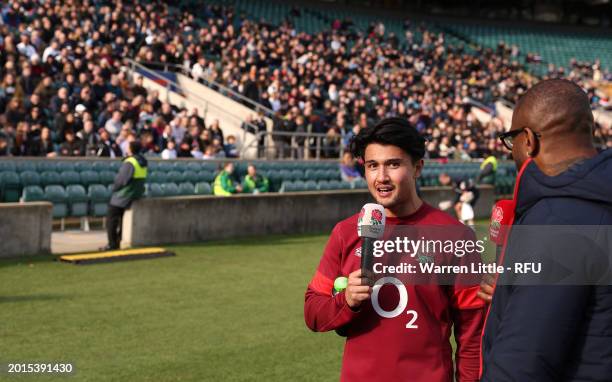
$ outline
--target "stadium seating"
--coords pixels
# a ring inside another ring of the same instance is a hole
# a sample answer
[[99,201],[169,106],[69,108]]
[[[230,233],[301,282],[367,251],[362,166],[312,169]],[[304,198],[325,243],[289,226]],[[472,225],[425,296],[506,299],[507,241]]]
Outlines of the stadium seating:
[[[545,62],[566,67],[572,58],[582,61],[588,61],[592,62],[599,58],[603,67],[610,67],[612,63],[612,52],[607,51],[609,47],[609,36],[601,34],[572,34],[538,30],[534,29],[486,25],[474,23],[444,22],[444,28],[454,34],[462,36],[466,40],[486,47],[495,48],[501,40],[507,44],[519,46],[523,55],[529,52],[536,52],[540,54]],[[530,65],[531,71],[538,75],[544,74],[547,65]]]
[[116,175],[116,172],[111,170],[110,169],[111,168],[107,167],[108,169],[100,171],[99,175],[100,183],[108,185],[108,184],[112,184]]
[[212,194],[212,190],[210,184],[205,182],[200,182],[195,185],[195,190],[194,190],[196,195],[210,195]]
[[163,196],[178,196],[180,195],[178,186],[174,183],[162,183],[161,186],[163,192]]
[[13,171],[3,171],[0,175],[0,189],[2,196],[2,200],[5,202],[15,202],[19,201],[20,193],[20,179],[17,173]]
[[39,186],[41,182],[38,172],[34,171],[25,171],[20,174],[20,178],[21,184],[24,187],[35,185],[35,186]]
[[44,187],[52,185],[60,185],[62,184],[61,177],[59,173],[55,171],[45,171],[41,173],[40,178],[41,182],[41,186]]
[[76,184],[71,184],[66,187],[67,200],[69,204],[69,216],[74,217],[84,217],[88,215],[89,211],[89,197],[84,187],[80,185]]
[[65,186],[80,184],[81,180],[81,174],[75,171],[64,171],[60,173],[60,177],[63,185]]
[[183,182],[178,185],[178,194],[184,196],[194,195],[195,193],[195,187],[192,183],[188,182]]
[[100,184],[94,184],[89,186],[88,193],[89,198],[90,202],[90,214],[95,217],[99,217],[106,216],[111,195],[111,191],[105,186]]
[[[112,182],[122,161],[111,161],[13,160],[1,160],[0,165],[0,200],[4,202],[19,202],[49,201],[54,204],[53,217],[59,219],[66,217],[106,217],[108,203],[112,193]],[[337,162],[311,161],[263,161],[254,163],[259,173],[269,178],[271,192],[289,192],[324,191],[354,189],[367,190],[367,185],[364,179],[358,179],[351,182],[341,181],[340,172]],[[162,197],[196,195],[211,195],[217,166],[217,162],[193,161],[150,161],[145,197]],[[479,162],[452,162],[448,163],[428,162],[418,180],[419,187],[439,186],[438,176],[444,171],[456,179],[478,176]],[[494,185],[496,194],[507,195],[512,193],[516,174],[514,162],[500,162]],[[247,161],[237,162],[235,168],[242,168],[246,173]]]
[[21,199],[25,202],[31,202],[44,201],[45,199],[44,191],[43,190],[40,186],[36,185],[30,185],[25,187],[24,186],[23,195],[23,199]]
[[68,197],[63,187],[59,185],[49,185],[44,188],[44,197],[46,201],[53,203],[53,207],[52,214],[53,218],[60,218],[62,219],[68,216],[68,206],[67,201]]
[[80,173],[81,179],[81,184],[85,186],[86,187],[93,184],[97,184],[101,183],[100,179],[100,175],[97,173],[88,169],[87,169]]

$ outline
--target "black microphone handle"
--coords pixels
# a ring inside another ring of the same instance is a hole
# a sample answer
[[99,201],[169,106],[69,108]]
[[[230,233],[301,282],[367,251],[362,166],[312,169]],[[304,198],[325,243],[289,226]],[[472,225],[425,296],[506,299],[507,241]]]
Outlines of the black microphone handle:
[[374,243],[375,239],[367,237],[362,237],[361,258],[361,263],[362,277],[368,277],[372,273],[373,261],[374,257],[373,252]]

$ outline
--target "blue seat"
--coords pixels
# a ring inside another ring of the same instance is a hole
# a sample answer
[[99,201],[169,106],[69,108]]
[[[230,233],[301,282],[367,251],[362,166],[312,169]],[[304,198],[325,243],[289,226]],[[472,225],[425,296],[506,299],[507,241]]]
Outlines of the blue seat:
[[195,194],[200,195],[211,195],[212,193],[212,189],[209,183],[205,182],[200,182],[195,184]]
[[42,186],[43,188],[50,185],[61,185],[62,181],[61,177],[59,173],[54,171],[45,171],[40,174],[41,187]]
[[67,198],[69,205],[69,216],[76,217],[83,217],[88,215],[89,209],[89,197],[85,189],[82,185],[78,184],[71,184],[66,187],[66,192]]
[[40,186],[36,185],[32,185],[24,187],[23,194],[23,201],[26,202],[32,202],[43,201],[45,200],[44,196],[44,192],[42,188]]
[[178,186],[174,183],[165,183],[161,185],[164,195],[165,196],[177,196],[180,194],[179,191]]
[[358,178],[352,182],[352,188],[357,189],[366,189],[368,188],[367,183],[363,178]]
[[0,172],[7,171],[14,172],[17,170],[14,162],[12,161],[7,160],[3,159],[4,160],[0,160]]
[[118,160],[112,160],[114,161],[110,161],[109,167],[109,171],[112,171],[116,173],[118,171],[122,164],[122,161]]
[[164,194],[164,190],[162,189],[161,184],[153,183],[149,184],[147,184],[147,189],[146,196],[151,197],[161,197],[165,196]]
[[80,173],[81,179],[81,184],[85,186],[85,187],[89,187],[89,185],[95,184],[99,184],[101,183],[99,174],[93,171],[84,171]]
[[320,180],[318,183],[318,189],[323,191],[326,190],[331,190],[331,186],[329,182],[326,180]]
[[51,171],[58,171],[58,164],[56,161],[50,160],[42,160],[37,163],[37,170],[38,172]]
[[315,191],[319,188],[317,188],[317,183],[313,180],[307,180],[305,183],[305,190],[308,191]]
[[105,185],[99,184],[93,184],[89,186],[88,193],[89,198],[90,202],[90,211],[91,215],[97,217],[106,216],[108,209],[108,203],[111,197],[111,192]]
[[62,182],[64,186],[80,184],[81,182],[81,176],[78,172],[74,171],[63,171],[60,175]]
[[194,195],[195,193],[195,187],[192,183],[188,182],[184,182],[179,184],[178,189],[179,195],[187,196],[190,195]]
[[53,204],[52,214],[53,218],[65,218],[68,214],[67,195],[64,188],[59,185],[50,185],[45,187],[44,191],[45,193],[45,199]]
[[169,171],[167,175],[167,183],[180,183],[182,180],[182,173],[177,171]]
[[16,170],[20,172],[29,171],[37,171],[37,162],[29,160],[21,160],[15,162]]
[[2,200],[5,202],[18,202],[20,197],[21,185],[20,177],[16,172],[10,171],[5,171],[0,174],[0,192],[2,195]]
[[209,183],[213,182],[215,178],[215,174],[214,173],[207,170],[204,170],[197,173],[197,178],[198,182],[204,182]]
[[116,177],[116,172],[106,170],[99,172],[99,179],[101,184],[110,184],[114,183],[115,175]]
[[41,182],[40,177],[38,173],[34,171],[25,171],[20,174],[20,177],[21,185],[25,187],[34,185],[39,186]]

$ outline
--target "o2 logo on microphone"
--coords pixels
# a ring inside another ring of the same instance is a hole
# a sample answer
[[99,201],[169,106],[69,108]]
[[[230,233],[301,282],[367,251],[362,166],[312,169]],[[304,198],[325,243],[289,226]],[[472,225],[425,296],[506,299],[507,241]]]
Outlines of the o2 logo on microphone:
[[[376,281],[373,287],[371,298],[371,303],[374,310],[378,315],[384,318],[395,318],[404,312],[408,304],[408,293],[404,284],[398,279],[394,277],[383,277]],[[387,311],[381,307],[378,299],[381,287],[386,284],[391,284],[395,286],[399,293],[399,301],[397,306],[393,310]],[[414,310],[406,310],[405,313],[410,317],[406,327],[408,329],[418,329],[418,325],[415,324],[418,318],[418,313]]]

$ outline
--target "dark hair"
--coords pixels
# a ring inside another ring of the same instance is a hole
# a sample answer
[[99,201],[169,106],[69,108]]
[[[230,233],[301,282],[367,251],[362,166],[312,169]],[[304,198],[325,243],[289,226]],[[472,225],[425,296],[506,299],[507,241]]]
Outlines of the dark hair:
[[130,152],[131,150],[132,155],[135,155],[140,153],[141,149],[141,145],[139,141],[131,141],[133,142],[129,142]]
[[355,136],[352,139],[349,146],[350,150],[355,157],[363,159],[365,152],[367,146],[372,143],[378,143],[384,145],[391,145],[399,147],[410,156],[413,162],[422,159],[425,153],[425,140],[414,127],[410,125],[406,119],[395,117],[383,119],[374,126],[367,127],[363,129]]

